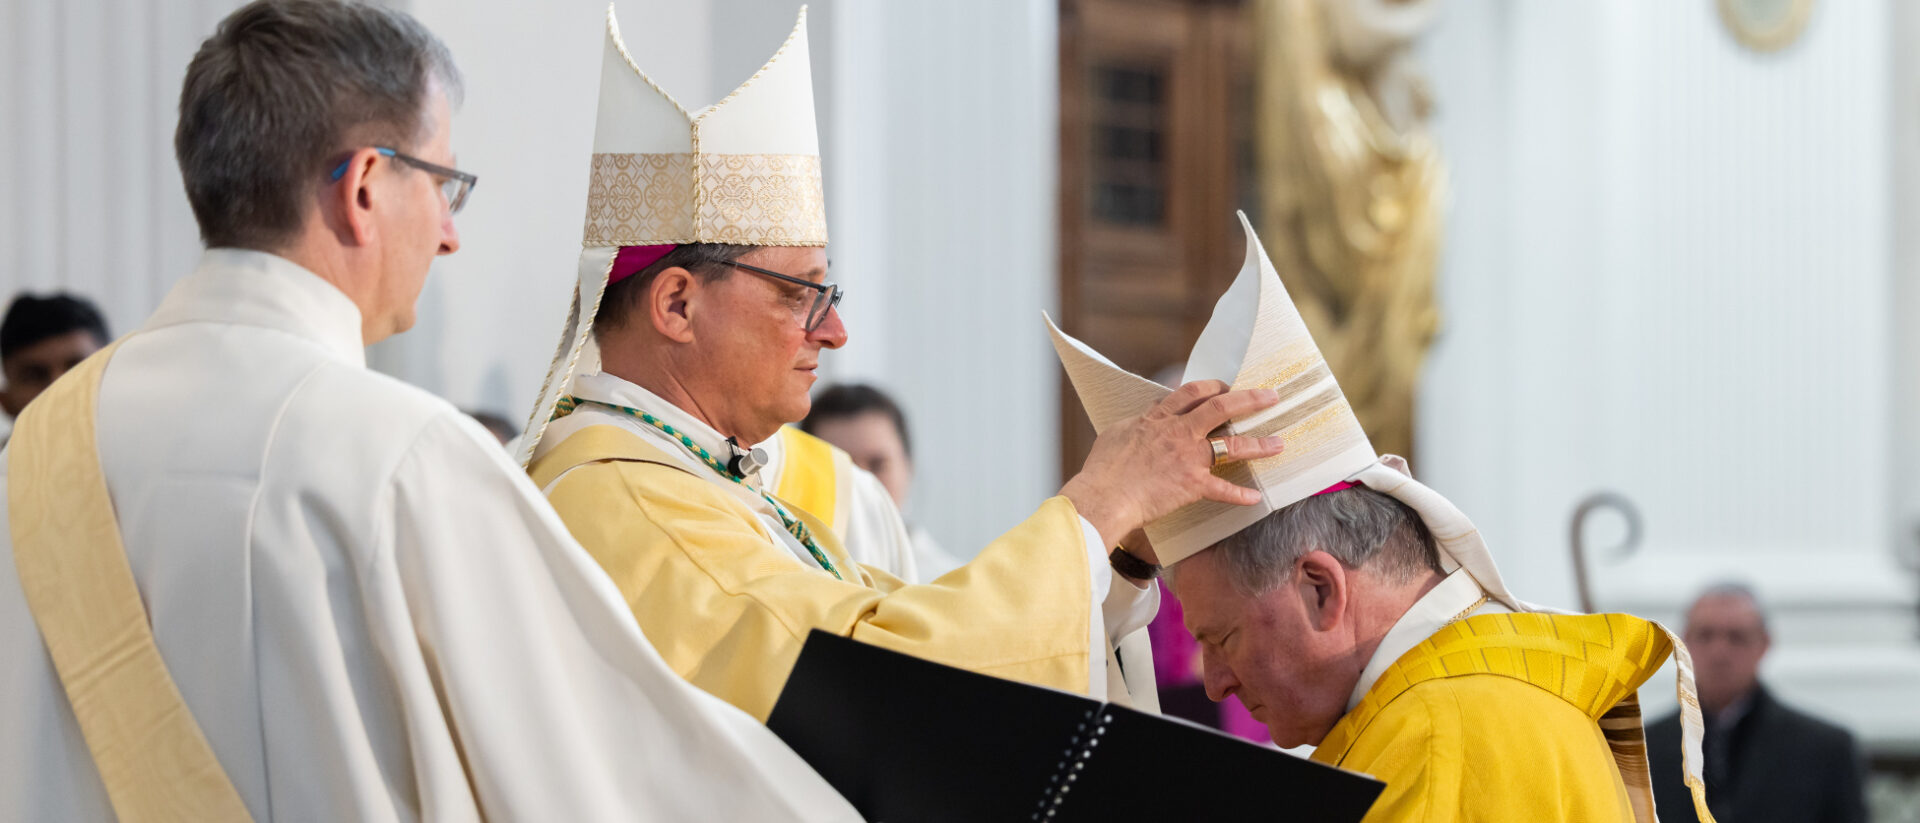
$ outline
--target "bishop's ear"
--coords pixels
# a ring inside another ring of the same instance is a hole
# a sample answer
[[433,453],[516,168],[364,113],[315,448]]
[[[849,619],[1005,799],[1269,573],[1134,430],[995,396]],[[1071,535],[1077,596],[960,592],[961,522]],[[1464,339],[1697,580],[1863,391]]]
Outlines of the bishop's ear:
[[1351,594],[1347,569],[1339,560],[1323,550],[1309,551],[1299,560],[1294,582],[1304,606],[1309,625],[1318,631],[1329,631],[1338,626],[1344,618],[1348,599]]
[[691,321],[703,283],[687,269],[675,266],[663,270],[656,274],[646,294],[649,319],[658,333],[674,342],[691,343],[695,339]]

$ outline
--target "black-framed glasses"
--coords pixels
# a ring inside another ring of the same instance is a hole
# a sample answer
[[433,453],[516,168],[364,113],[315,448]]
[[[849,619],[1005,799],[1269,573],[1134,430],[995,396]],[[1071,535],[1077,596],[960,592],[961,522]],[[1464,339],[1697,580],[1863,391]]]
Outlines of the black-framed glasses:
[[[478,179],[475,175],[429,162],[397,151],[390,148],[375,146],[374,150],[381,155],[406,164],[435,176],[441,178],[440,189],[448,204],[450,213],[459,213]],[[329,176],[330,182],[337,182],[344,176],[352,161],[350,157],[333,170]]]
[[809,333],[816,331],[824,321],[827,315],[842,299],[844,292],[836,283],[817,283],[755,266],[734,261],[728,261],[727,265],[806,288],[815,291],[814,299],[803,320],[803,328]]

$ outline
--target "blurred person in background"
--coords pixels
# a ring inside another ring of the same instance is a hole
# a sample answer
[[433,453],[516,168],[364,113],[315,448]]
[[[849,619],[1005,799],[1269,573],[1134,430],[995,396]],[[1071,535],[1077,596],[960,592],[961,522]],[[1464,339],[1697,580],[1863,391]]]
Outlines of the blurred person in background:
[[[867,384],[834,384],[815,394],[809,415],[801,423],[801,429],[822,439],[848,454],[852,464],[876,479],[894,508],[904,512],[910,495],[914,474],[912,444],[906,419],[899,405],[882,390]],[[920,580],[932,580],[960,566],[963,562],[946,553],[923,526],[907,524],[913,559]],[[853,486],[866,481],[852,478],[845,485]]]
[[511,422],[498,413],[478,410],[465,410],[466,414],[477,422],[492,435],[505,447],[518,437],[519,432]]
[[0,391],[0,408],[7,418],[0,426],[0,443],[4,443],[13,421],[25,406],[57,379],[111,340],[103,315],[90,301],[70,294],[56,293],[43,297],[21,292],[13,301],[0,324],[0,371],[4,372],[5,388]]
[[[1796,823],[1864,823],[1868,819],[1864,799],[1861,754],[1852,735],[1844,729],[1780,703],[1758,679],[1760,665],[1770,646],[1767,616],[1753,589],[1739,583],[1722,583],[1708,587],[1688,609],[1683,638],[1691,652],[1701,707],[1705,718],[1704,765],[1710,808],[1717,819],[1729,821],[1792,821]],[[1658,807],[1668,823],[1696,821],[1682,781],[1679,750],[1680,722],[1677,712],[1647,727]]]

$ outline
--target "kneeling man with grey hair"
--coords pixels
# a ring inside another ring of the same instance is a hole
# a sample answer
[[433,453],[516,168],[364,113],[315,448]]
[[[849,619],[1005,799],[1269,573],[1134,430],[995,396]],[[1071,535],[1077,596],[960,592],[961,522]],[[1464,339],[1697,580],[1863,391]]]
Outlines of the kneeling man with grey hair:
[[[1236,694],[1282,747],[1314,745],[1313,759],[1379,777],[1388,784],[1366,821],[1655,821],[1637,690],[1672,653],[1678,658],[1684,780],[1702,820],[1709,820],[1700,773],[1700,718],[1686,648],[1662,626],[1632,616],[1548,614],[1508,593],[1478,531],[1452,503],[1412,478],[1401,458],[1377,456],[1248,225],[1247,261],[1196,344],[1184,380],[1220,379],[1237,389],[1271,386],[1281,395],[1277,405],[1228,424],[1226,434],[1283,436],[1289,448],[1278,456],[1242,463],[1219,459],[1216,474],[1262,491],[1266,505],[1239,509],[1199,502],[1152,522],[1122,550],[1163,565],[1203,653],[1205,686],[1214,701]],[[1055,328],[1055,346],[1097,429],[1128,417],[1169,390],[1129,374]]]

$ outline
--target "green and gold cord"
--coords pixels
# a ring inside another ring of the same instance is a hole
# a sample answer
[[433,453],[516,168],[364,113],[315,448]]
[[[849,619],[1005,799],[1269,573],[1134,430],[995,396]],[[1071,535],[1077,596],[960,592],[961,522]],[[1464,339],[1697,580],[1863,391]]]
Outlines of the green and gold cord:
[[[670,425],[649,413],[634,408],[598,401],[579,398],[570,395],[559,398],[551,421],[572,414],[581,404],[590,404],[621,412],[637,419],[672,437],[714,471],[738,484],[745,485],[744,476],[734,472],[690,438]],[[807,526],[789,513],[774,497],[759,489],[754,489],[772,508],[790,534],[799,541],[823,569],[838,579],[844,579],[827,555],[821,550]]]

